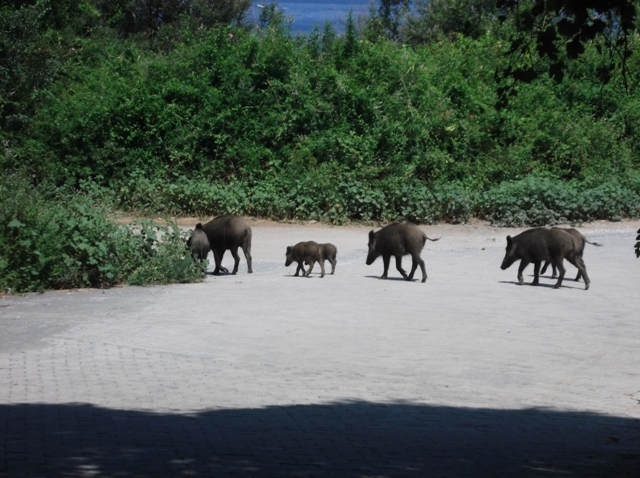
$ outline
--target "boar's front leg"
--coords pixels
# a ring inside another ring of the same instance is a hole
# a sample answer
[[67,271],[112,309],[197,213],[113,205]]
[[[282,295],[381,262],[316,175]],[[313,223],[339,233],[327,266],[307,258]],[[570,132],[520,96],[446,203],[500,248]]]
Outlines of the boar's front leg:
[[408,277],[406,271],[402,268],[401,264],[402,260],[402,256],[400,255],[399,255],[395,257],[396,261],[396,267],[403,277],[403,278],[408,279]]
[[535,263],[534,261],[534,279],[532,283],[533,286],[538,285],[539,281],[539,277],[540,273],[541,263],[540,261],[536,261]]
[[315,261],[312,261],[308,262],[309,266],[310,266],[309,269],[306,274],[306,277],[309,277],[311,273],[315,263]]
[[299,276],[299,272],[302,271],[304,276],[305,271],[304,270],[303,264],[302,262],[298,262],[298,263],[295,274],[294,276],[297,277]]
[[387,279],[389,265],[390,263],[390,255],[383,255],[383,263],[384,267],[383,274],[380,278],[381,279]]
[[523,272],[529,263],[529,261],[522,259],[520,263],[520,265],[518,269],[518,273],[517,277],[520,285],[523,285],[524,281],[523,276]]

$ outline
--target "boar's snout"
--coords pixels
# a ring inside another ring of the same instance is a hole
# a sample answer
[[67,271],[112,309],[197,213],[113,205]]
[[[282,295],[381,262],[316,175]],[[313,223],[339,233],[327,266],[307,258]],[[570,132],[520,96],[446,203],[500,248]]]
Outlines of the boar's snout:
[[370,252],[369,253],[366,260],[366,265],[370,265],[373,264],[373,263],[377,257],[374,253]]
[[285,266],[290,266],[293,261],[292,252],[292,247],[288,245],[286,253],[286,257]]
[[500,267],[503,270],[505,270],[511,266],[515,261],[517,259],[515,251],[515,247],[511,236],[507,236],[507,244],[506,253],[502,263]]

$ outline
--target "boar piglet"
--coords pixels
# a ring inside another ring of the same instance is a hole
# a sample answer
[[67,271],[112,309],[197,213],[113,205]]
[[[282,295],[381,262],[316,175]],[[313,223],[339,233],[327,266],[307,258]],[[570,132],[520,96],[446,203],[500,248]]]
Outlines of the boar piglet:
[[336,259],[337,253],[337,247],[330,243],[324,243],[322,244],[318,244],[319,248],[320,248],[321,260],[324,266],[324,261],[328,260],[332,267],[331,274],[334,274],[335,268],[337,263]]
[[207,259],[210,249],[210,245],[206,233],[203,231],[201,223],[198,223],[195,228],[187,242],[187,245],[190,249],[193,256],[196,261],[203,261]]
[[[441,238],[432,239],[427,237],[425,233],[415,225],[410,223],[391,223],[375,233],[372,229],[369,234],[368,251],[366,262],[367,265],[371,265],[379,256],[383,256],[384,271],[380,279],[387,279],[388,270],[391,256],[394,256],[396,260],[396,268],[406,280],[412,280],[418,265],[422,268],[422,282],[426,282],[427,276],[424,262],[421,258],[420,254],[427,240],[436,241]],[[404,255],[411,255],[412,259],[412,268],[409,276],[401,266],[401,262]]]
[[[556,229],[571,234],[575,238],[577,250],[576,249],[576,254],[583,258],[583,254],[586,243],[599,247],[603,244],[588,241],[584,235],[574,228],[563,228],[555,227],[551,229]],[[550,264],[550,261],[546,261],[539,274],[544,274]],[[552,264],[552,278],[557,278],[556,268]],[[574,281],[579,281],[581,277],[580,271],[579,271]]]
[[214,254],[215,266],[213,274],[217,275],[221,272],[229,272],[226,268],[222,267],[222,260],[226,250],[230,250],[234,260],[234,266],[232,274],[237,274],[240,259],[238,253],[238,248],[242,248],[247,262],[248,269],[248,273],[252,273],[251,241],[252,237],[252,232],[250,227],[241,217],[232,215],[218,217],[203,225],[202,228],[206,234],[211,248]]
[[533,228],[523,232],[515,237],[507,236],[507,242],[506,253],[500,269],[505,270],[517,260],[521,260],[518,272],[518,280],[521,285],[524,281],[522,273],[529,263],[534,263],[534,279],[531,285],[537,285],[539,281],[539,273],[542,262],[549,261],[559,270],[559,278],[553,288],[560,288],[565,274],[563,260],[566,259],[577,267],[585,281],[585,289],[589,288],[590,283],[582,257],[578,253],[579,249],[574,236],[558,229]]
[[[307,241],[305,242],[301,242],[293,246],[288,246],[286,252],[286,259],[285,266],[288,266],[295,262],[299,263],[294,276],[298,276],[300,271],[303,271],[303,276],[308,277],[313,269],[315,262],[319,262],[321,269],[321,277],[324,277],[325,273],[320,247],[315,241]],[[305,263],[310,266],[308,271],[305,273],[303,265]]]

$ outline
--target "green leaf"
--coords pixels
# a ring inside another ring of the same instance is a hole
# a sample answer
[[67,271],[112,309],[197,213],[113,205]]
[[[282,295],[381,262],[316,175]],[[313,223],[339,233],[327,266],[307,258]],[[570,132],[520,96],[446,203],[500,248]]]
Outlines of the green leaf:
[[10,222],[9,222],[8,226],[12,228],[17,228],[24,227],[25,225],[25,224],[16,219],[15,219]]

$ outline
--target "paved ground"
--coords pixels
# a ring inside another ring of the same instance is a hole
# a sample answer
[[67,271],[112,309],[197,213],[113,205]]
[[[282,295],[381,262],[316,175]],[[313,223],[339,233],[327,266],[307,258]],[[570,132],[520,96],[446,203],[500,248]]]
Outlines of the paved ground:
[[[428,243],[423,253],[429,276],[426,284],[397,280],[398,273],[390,268],[391,280],[381,281],[382,260],[368,267],[364,264],[368,229],[254,223],[254,274],[248,276],[243,258],[238,276],[209,277],[201,284],[145,288],[53,292],[0,299],[0,477],[152,476],[376,476],[448,477],[469,476],[640,476],[640,262],[632,255],[638,223],[598,224],[582,228],[589,238],[606,244],[602,249],[587,245],[585,260],[593,284],[588,292],[582,283],[567,281],[560,291],[547,276],[539,287],[515,285],[517,266],[500,271],[507,230],[481,225],[424,227],[430,236],[443,236],[440,242]],[[285,246],[309,239],[338,245],[338,265],[335,276],[293,278],[294,267],[284,268]],[[531,265],[524,275],[530,281]]]

